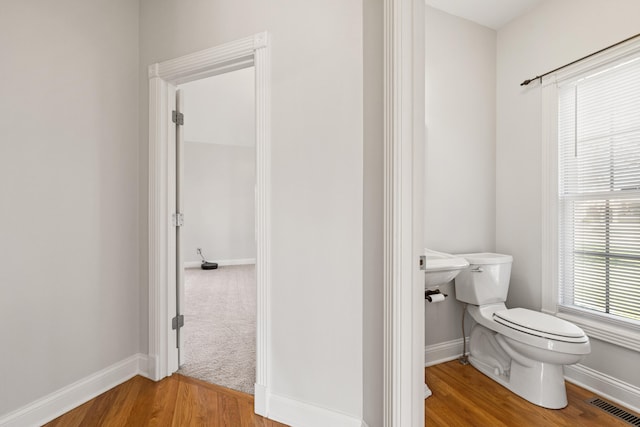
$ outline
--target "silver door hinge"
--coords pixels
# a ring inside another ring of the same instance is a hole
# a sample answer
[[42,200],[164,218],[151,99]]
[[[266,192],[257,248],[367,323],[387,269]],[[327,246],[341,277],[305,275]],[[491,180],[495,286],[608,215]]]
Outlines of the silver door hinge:
[[184,114],[175,110],[173,110],[172,113],[172,121],[178,125],[184,125]]
[[184,326],[184,315],[177,315],[176,317],[172,318],[172,329],[175,330]]
[[182,227],[184,224],[184,214],[182,213],[176,213],[172,214],[172,225],[176,227]]

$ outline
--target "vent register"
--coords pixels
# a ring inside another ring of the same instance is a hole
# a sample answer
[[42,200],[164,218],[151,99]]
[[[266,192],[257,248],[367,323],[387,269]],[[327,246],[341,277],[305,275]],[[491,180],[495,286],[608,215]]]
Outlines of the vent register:
[[636,426],[640,426],[640,417],[637,416],[625,410],[614,405],[599,398],[593,398],[586,400],[586,404],[587,403],[600,409],[631,425]]

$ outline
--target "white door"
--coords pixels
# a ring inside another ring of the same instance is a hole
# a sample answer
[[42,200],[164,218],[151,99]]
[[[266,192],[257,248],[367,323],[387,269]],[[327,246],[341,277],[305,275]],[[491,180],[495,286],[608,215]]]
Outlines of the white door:
[[184,211],[183,204],[182,185],[184,176],[183,169],[183,130],[184,120],[182,115],[183,107],[183,100],[184,94],[179,88],[176,92],[176,149],[176,211],[181,219],[176,227],[176,306],[177,316],[180,321],[177,324],[177,329],[178,367],[183,364],[184,360],[183,354],[184,344],[184,337],[180,330],[184,323],[184,298],[185,294],[184,283],[184,264],[182,254],[182,223],[184,219],[183,212]]
[[166,353],[166,367],[161,364],[163,375],[169,375],[179,369],[178,333],[179,317],[177,295],[175,284],[178,273],[176,253],[176,244],[177,230],[180,218],[176,210],[176,189],[177,179],[173,179],[176,171],[177,131],[179,127],[176,122],[176,87],[171,84],[166,84],[166,115],[168,119],[165,123],[166,142],[164,144],[166,156],[163,160],[165,164],[159,163],[159,167],[165,166],[167,176],[166,185],[166,192],[163,196],[166,200],[167,213],[169,218],[166,231],[166,269],[160,273],[166,275],[167,287],[166,300],[159,299],[159,305],[167,314],[165,327],[167,332],[163,337]]

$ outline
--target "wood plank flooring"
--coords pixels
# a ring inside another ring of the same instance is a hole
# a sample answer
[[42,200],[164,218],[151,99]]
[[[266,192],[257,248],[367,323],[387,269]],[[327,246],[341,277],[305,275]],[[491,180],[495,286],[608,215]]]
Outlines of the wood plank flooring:
[[532,404],[509,391],[484,375],[470,365],[463,366],[457,361],[453,361],[427,368],[425,375],[427,383],[433,392],[432,396],[425,400],[425,425],[429,427],[434,426],[489,426],[493,427],[504,426],[586,426],[628,426],[630,425],[597,408],[585,403],[585,399],[596,397],[593,393],[567,382],[568,407],[560,410],[545,409]]
[[108,426],[120,427],[131,426],[185,427],[189,426],[232,427],[286,427],[285,425],[254,414],[254,401],[253,396],[177,374],[156,382],[137,376],[54,420],[46,425],[47,427]]
[[[287,426],[253,414],[253,396],[180,375],[175,374],[158,382],[153,381],[137,376],[54,420],[45,426],[51,427],[104,426],[168,426],[283,427]],[[594,397],[593,393],[567,382],[569,406],[561,410],[548,410],[532,404],[510,392],[469,365],[463,366],[456,361],[452,361],[425,369],[425,377],[434,394],[425,401],[425,425],[438,427],[473,426],[484,427],[515,426],[519,427],[538,426],[628,426],[630,425],[599,409],[585,403],[586,399]]]

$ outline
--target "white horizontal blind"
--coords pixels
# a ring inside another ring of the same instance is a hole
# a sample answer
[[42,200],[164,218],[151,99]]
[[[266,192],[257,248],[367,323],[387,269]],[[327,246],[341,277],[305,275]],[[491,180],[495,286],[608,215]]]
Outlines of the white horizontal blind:
[[633,320],[640,320],[640,56],[635,55],[586,73],[579,78],[560,84],[558,88],[559,208],[559,288],[560,306],[585,309]]

